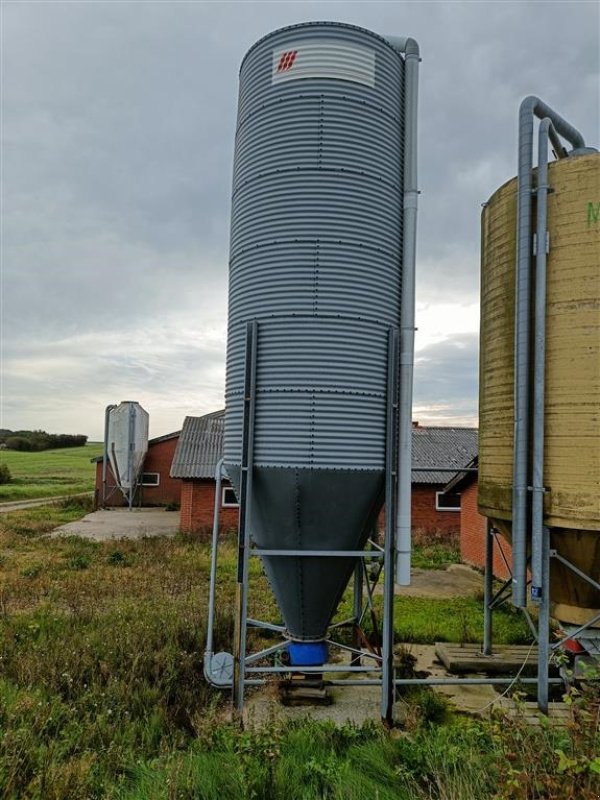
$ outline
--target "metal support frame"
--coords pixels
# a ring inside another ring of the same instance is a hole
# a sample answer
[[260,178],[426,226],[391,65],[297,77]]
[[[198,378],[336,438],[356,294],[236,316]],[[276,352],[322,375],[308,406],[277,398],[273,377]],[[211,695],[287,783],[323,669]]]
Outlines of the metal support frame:
[[[402,686],[487,685],[538,684],[538,707],[547,712],[549,684],[562,683],[562,679],[549,678],[550,655],[562,642],[550,646],[549,631],[550,591],[544,591],[540,600],[540,617],[536,627],[526,608],[522,609],[538,645],[538,676],[533,678],[516,677],[395,679],[393,663],[394,625],[393,614],[395,557],[396,553],[394,531],[397,474],[395,470],[396,457],[398,398],[398,331],[392,328],[388,335],[388,383],[386,409],[385,499],[386,519],[384,548],[369,539],[370,549],[346,551],[336,550],[267,549],[253,546],[251,538],[252,467],[253,463],[258,323],[252,322],[247,326],[242,457],[234,645],[233,657],[226,653],[213,654],[213,644],[222,478],[222,462],[217,466],[209,597],[209,615],[204,663],[204,673],[207,680],[217,686],[232,689],[234,713],[241,717],[246,687],[263,685],[270,678],[301,674],[328,678],[323,683],[331,686],[348,685],[381,686],[381,717],[387,724],[391,723],[395,691]],[[330,625],[326,643],[350,654],[350,665],[329,664],[316,667],[294,667],[278,663],[264,664],[265,659],[276,659],[288,647],[284,626],[248,617],[248,582],[249,560],[253,556],[284,557],[357,557],[354,576],[352,617]],[[483,653],[490,656],[493,651],[493,610],[509,600],[513,586],[512,575],[495,592],[493,581],[494,547],[498,550],[509,572],[511,567],[495,529],[489,524],[486,533],[486,559],[484,605]],[[366,613],[374,614],[374,590],[383,573],[383,609],[381,651],[363,649],[366,642],[361,626]],[[600,585],[549,547],[549,533],[546,528],[542,546],[542,586],[548,587],[550,558],[555,557],[600,590]],[[257,652],[247,653],[248,627],[279,635],[280,641]],[[333,639],[336,629],[353,627],[352,646]],[[577,634],[596,622],[599,617],[593,617]],[[369,561],[379,564],[375,570],[366,569]]]
[[[254,321],[247,325],[246,340],[243,429],[240,480],[238,547],[233,657],[226,653],[215,654],[213,642],[219,536],[220,502],[223,467],[221,461],[217,468],[216,479],[209,595],[209,616],[205,654],[204,673],[207,680],[217,686],[232,689],[234,714],[241,717],[246,687],[260,685],[267,679],[255,676],[301,674],[381,674],[374,682],[382,687],[381,716],[386,723],[391,723],[395,683],[393,665],[394,626],[393,611],[395,555],[396,482],[398,391],[398,329],[390,328],[388,332],[385,465],[385,540],[383,548],[372,538],[364,550],[321,550],[260,548],[252,544],[252,484],[256,390],[258,323]],[[355,557],[353,615],[350,619],[330,625],[326,643],[350,654],[350,665],[329,664],[317,667],[270,665],[261,664],[265,659],[275,657],[288,646],[284,626],[250,618],[248,614],[249,588],[249,558],[256,556],[278,557]],[[381,627],[381,647],[365,648],[369,644],[362,630],[363,616],[369,611],[375,627],[380,627],[375,615],[374,590],[382,575],[383,579],[384,612]],[[255,653],[247,653],[247,627],[260,629],[282,636],[280,641]],[[335,630],[351,626],[353,633],[351,646],[333,639]],[[356,681],[351,677],[333,681],[336,685]],[[367,569],[367,563],[373,561],[379,564],[374,570]]]
[[[550,530],[543,525],[538,557],[539,562],[541,594],[537,598],[537,605],[539,610],[537,624],[533,620],[527,608],[520,609],[528,624],[538,647],[537,678],[526,681],[519,677],[519,683],[536,682],[538,686],[537,698],[538,708],[544,713],[548,713],[549,701],[549,684],[562,683],[562,679],[553,679],[548,676],[552,655],[571,639],[576,639],[583,633],[600,621],[600,613],[594,614],[585,622],[556,641],[551,641],[550,619],[551,601],[550,566],[552,558],[561,563],[582,579],[600,591],[600,583],[587,574],[551,547],[550,540]],[[484,631],[482,651],[483,655],[492,655],[493,610],[506,602],[510,599],[513,586],[511,567],[504,553],[497,531],[488,523],[486,534],[484,585]],[[494,548],[498,549],[510,576],[494,594],[493,587],[493,562]],[[492,679],[491,683],[499,682]]]

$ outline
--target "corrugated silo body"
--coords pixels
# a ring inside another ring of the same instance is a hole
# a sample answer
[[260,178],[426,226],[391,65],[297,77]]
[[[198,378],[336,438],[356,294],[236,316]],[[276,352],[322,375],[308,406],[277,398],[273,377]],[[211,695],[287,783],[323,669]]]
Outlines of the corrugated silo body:
[[[283,29],[265,37],[248,52],[241,67],[234,170],[231,236],[225,440],[225,466],[235,486],[240,484],[245,332],[248,321],[258,321],[257,371],[251,533],[260,548],[360,550],[382,504],[385,448],[387,349],[388,327],[399,325],[401,292],[402,126],[403,59],[383,38],[363,29],[335,23],[310,23]],[[351,558],[301,558],[265,558],[265,567],[292,639],[309,641],[322,639],[356,561]]]
[[[551,547],[598,582],[600,575],[600,154],[567,157],[549,165],[549,183],[553,190],[548,199],[549,248],[547,266],[545,441],[544,482],[547,489],[544,502],[544,524],[551,529]],[[515,178],[500,188],[487,203],[482,215],[482,265],[479,471],[479,510],[510,538],[512,497],[515,261],[517,183]],[[600,594],[554,558],[551,565],[551,597],[554,615],[564,623],[583,624],[600,611]]]
[[148,447],[149,414],[135,401],[123,401],[117,406],[111,409],[108,416],[108,426],[107,439],[108,455],[112,470],[120,488],[127,497],[131,490],[135,489]]

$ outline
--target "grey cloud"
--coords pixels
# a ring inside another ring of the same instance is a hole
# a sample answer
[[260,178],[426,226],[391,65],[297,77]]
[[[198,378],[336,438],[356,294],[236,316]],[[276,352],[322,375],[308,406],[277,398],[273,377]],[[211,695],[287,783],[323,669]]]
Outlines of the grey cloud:
[[[215,378],[206,379],[203,349],[172,351],[182,388],[177,394],[159,375],[151,332],[164,325],[189,326],[200,339],[215,330],[224,342],[230,195],[238,71],[242,55],[255,40],[276,27],[310,19],[340,19],[384,33],[414,34],[421,42],[420,141],[419,298],[426,302],[475,302],[478,293],[480,204],[515,171],[518,102],[525,94],[540,93],[593,139],[598,137],[598,5],[590,3],[334,3],[8,3],[4,5],[3,156],[3,204],[4,358],[38,366],[36,342],[55,343],[92,334],[86,357],[114,400],[127,394],[135,397],[136,382],[161,409],[184,402],[203,407],[217,398]],[[21,414],[41,415],[36,392],[43,391],[32,375],[24,392],[7,377],[6,423],[20,425]],[[87,404],[92,395],[83,358],[78,367],[55,364],[53,395],[67,390]],[[107,346],[123,353],[138,334],[148,348],[130,368],[105,356]],[[122,337],[100,344],[105,331],[122,331]],[[461,381],[447,373],[444,387],[459,386]],[[439,370],[421,373],[439,381]],[[35,425],[50,426],[45,417]]]
[[474,334],[463,334],[426,347],[418,352],[415,359],[414,382],[414,416],[432,424],[447,424],[451,420],[463,424],[476,424],[478,413],[478,336]]

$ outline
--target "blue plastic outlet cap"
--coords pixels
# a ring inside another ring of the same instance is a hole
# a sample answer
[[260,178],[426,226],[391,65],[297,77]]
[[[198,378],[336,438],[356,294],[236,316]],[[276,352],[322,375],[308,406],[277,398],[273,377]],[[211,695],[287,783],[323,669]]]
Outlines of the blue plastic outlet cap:
[[288,646],[289,657],[291,666],[320,666],[326,663],[328,656],[328,644],[324,641],[316,642],[290,642]]

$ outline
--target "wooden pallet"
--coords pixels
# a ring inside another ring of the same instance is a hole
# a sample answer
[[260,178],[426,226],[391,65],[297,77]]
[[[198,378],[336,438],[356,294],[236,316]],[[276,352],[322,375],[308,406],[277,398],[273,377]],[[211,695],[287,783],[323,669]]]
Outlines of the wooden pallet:
[[521,674],[525,676],[536,675],[537,669],[538,648],[525,645],[494,645],[491,656],[482,655],[480,644],[472,644],[436,643],[436,656],[450,673],[459,673],[516,674],[527,659],[526,665]]

